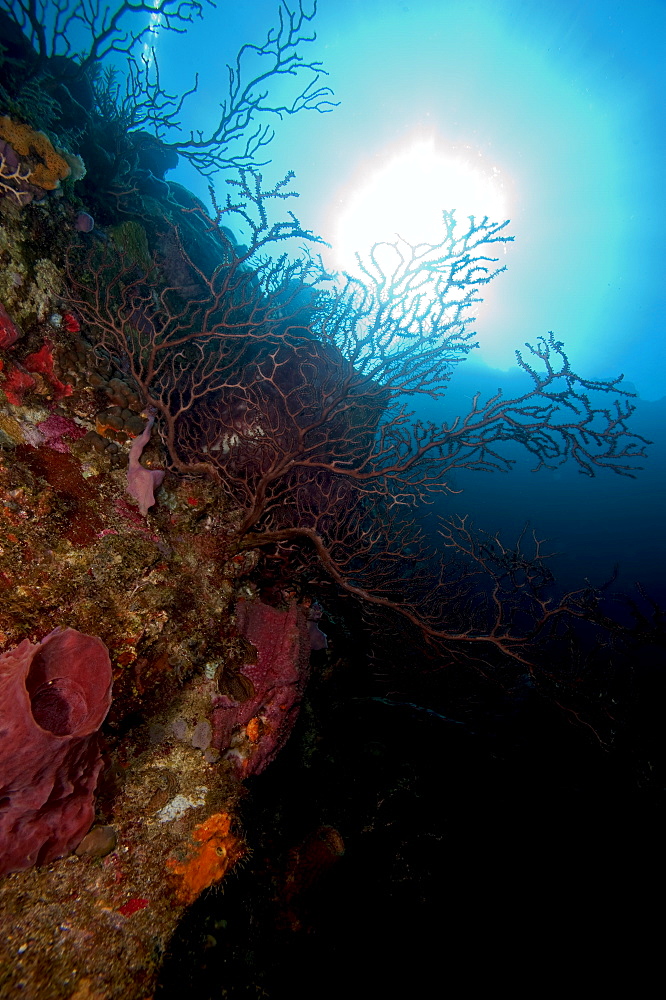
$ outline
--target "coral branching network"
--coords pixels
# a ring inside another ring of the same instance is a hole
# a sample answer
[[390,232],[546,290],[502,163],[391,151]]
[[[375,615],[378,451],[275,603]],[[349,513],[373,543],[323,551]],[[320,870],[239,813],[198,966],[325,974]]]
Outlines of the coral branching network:
[[[457,469],[510,470],[512,445],[519,444],[533,457],[537,468],[554,468],[569,459],[589,477],[602,470],[632,476],[643,454],[643,442],[628,426],[634,405],[619,379],[594,382],[573,373],[562,344],[551,334],[516,356],[527,385],[518,398],[476,396],[468,413],[443,424],[419,420],[408,411],[410,399],[443,397],[457,367],[475,345],[470,318],[483,286],[499,273],[488,251],[507,240],[506,225],[471,219],[460,231],[453,212],[444,212],[442,241],[423,250],[400,241],[373,249],[360,277],[327,275],[318,256],[261,256],[261,251],[290,236],[317,242],[292,214],[285,222],[269,222],[270,201],[288,197],[287,180],[266,191],[260,172],[243,169],[215,218],[197,216],[219,248],[215,267],[195,261],[178,220],[158,237],[160,249],[150,268],[140,267],[130,253],[94,243],[82,256],[76,246],[68,260],[68,304],[94,333],[95,350],[131,379],[143,401],[156,413],[169,467],[180,475],[205,475],[214,481],[237,513],[226,539],[229,553],[258,548],[302,577],[324,576],[365,604],[370,615],[384,609],[419,632],[426,643],[465,659],[504,656],[531,667],[531,646],[559,621],[587,616],[594,603],[588,588],[554,603],[542,596],[550,579],[536,538],[531,570],[525,549],[512,555],[526,574],[520,589],[464,522],[447,521],[438,535],[445,539],[442,558],[419,526],[422,504],[451,490],[451,476]],[[463,598],[482,571],[495,587],[495,602],[471,615]],[[226,225],[238,216],[252,235],[248,245],[238,246]],[[391,250],[392,270],[379,266],[380,250]]]
[[[0,764],[0,904],[10,918],[0,990],[45,998],[56,978],[72,996],[139,999],[152,994],[161,956],[183,911],[248,853],[239,816],[244,780],[270,766],[292,733],[313,663],[338,664],[328,625],[355,633],[365,663],[418,664],[423,671],[459,664],[503,682],[521,676],[604,742],[613,726],[605,700],[579,681],[574,660],[588,650],[615,650],[651,633],[652,619],[633,605],[621,620],[612,616],[606,591],[589,586],[557,597],[543,544],[526,532],[514,546],[474,530],[467,518],[428,521],[428,504],[453,492],[455,470],[510,471],[521,448],[540,470],[571,462],[584,474],[634,475],[647,444],[632,428],[633,399],[620,378],[594,381],[573,372],[562,343],[549,333],[516,355],[525,388],[516,396],[475,394],[466,412],[435,421],[418,417],[420,400],[442,400],[475,344],[474,313],[488,283],[501,273],[497,253],[509,239],[507,222],[442,214],[439,240],[414,247],[400,239],[373,247],[355,275],[329,273],[318,252],[323,241],[293,214],[293,174],[269,180],[265,155],[283,117],[336,107],[322,64],[308,56],[317,4],[283,0],[264,39],[241,47],[220,85],[219,117],[208,134],[182,125],[199,79],[182,95],[164,89],[151,31],[184,32],[216,4],[191,0],[131,2],[0,0],[0,496],[4,518],[0,538],[0,678],[3,743]],[[302,844],[301,860],[332,861],[342,853],[342,837],[328,824]],[[184,159],[211,183],[208,205],[167,174]]]

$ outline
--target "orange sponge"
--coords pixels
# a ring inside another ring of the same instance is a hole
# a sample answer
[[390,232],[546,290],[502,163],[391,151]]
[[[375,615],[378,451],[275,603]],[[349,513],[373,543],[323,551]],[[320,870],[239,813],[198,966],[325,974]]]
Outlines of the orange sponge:
[[231,817],[227,812],[213,814],[207,820],[195,827],[192,833],[192,839],[200,845],[185,862],[170,857],[166,863],[168,870],[180,879],[177,889],[177,895],[180,902],[187,905],[192,904],[204,889],[220,881],[229,868],[245,853],[245,848],[241,840],[230,833]]

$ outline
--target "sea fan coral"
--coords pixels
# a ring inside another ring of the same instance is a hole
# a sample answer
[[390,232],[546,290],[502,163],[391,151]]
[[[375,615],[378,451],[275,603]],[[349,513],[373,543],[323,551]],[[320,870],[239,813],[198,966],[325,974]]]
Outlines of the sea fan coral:
[[93,796],[101,764],[97,732],[110,707],[112,674],[108,651],[100,639],[70,628],[56,629],[35,645],[27,639],[0,656],[0,875],[47,863],[75,849],[94,819]]

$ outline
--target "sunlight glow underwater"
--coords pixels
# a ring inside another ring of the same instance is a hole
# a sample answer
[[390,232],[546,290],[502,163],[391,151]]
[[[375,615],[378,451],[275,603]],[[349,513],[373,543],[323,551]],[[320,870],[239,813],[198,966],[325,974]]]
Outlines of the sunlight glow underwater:
[[428,243],[435,245],[442,240],[442,211],[455,210],[459,229],[467,227],[467,217],[472,216],[479,220],[486,216],[490,222],[503,222],[507,217],[507,201],[498,169],[485,167],[480,157],[471,150],[445,150],[437,146],[434,137],[412,140],[387,158],[382,166],[351,183],[344,206],[337,217],[335,247],[337,268],[352,274],[359,273],[357,253],[364,257],[376,242],[393,242],[398,237],[413,245]]
[[158,40],[159,28],[163,25],[164,21],[163,16],[157,8],[159,7],[159,0],[152,0],[153,7],[157,9],[150,15],[147,27],[147,33],[144,42],[142,54],[142,60],[147,67],[152,67],[155,57],[155,49]]
[[[445,147],[432,136],[413,136],[382,156],[380,168],[361,171],[350,185],[337,216],[334,249],[334,270],[366,282],[370,274],[382,284],[385,278],[391,290],[384,302],[389,309],[391,299],[402,318],[405,336],[422,336],[432,306],[432,334],[435,340],[447,337],[448,323],[452,323],[451,332],[460,325],[456,306],[461,292],[456,284],[443,296],[434,271],[431,277],[427,266],[416,268],[404,265],[411,257],[410,247],[414,247],[414,259],[425,262],[438,259],[447,230],[442,217],[445,211],[455,215],[454,237],[461,238],[469,233],[470,224],[506,222],[507,198],[498,168],[487,166],[481,155],[470,148]],[[480,249],[492,271],[492,260],[505,252],[505,244]],[[400,337],[382,341],[382,351],[391,353],[405,347]],[[467,323],[478,315],[478,305],[472,303],[466,308],[464,318]],[[450,257],[451,263],[461,257],[457,254]],[[446,302],[452,302],[452,309],[447,311]]]
[[[489,217],[511,218],[508,270],[488,287],[479,314],[480,349],[474,358],[493,369],[514,370],[515,349],[552,329],[565,343],[573,366],[595,378],[624,373],[647,398],[658,399],[664,391],[663,291],[659,278],[663,231],[659,212],[664,132],[658,129],[658,95],[663,88],[663,60],[645,58],[647,40],[657,38],[665,17],[662,0],[648,0],[625,11],[600,2],[546,4],[522,0],[431,0],[390,4],[382,0],[327,0],[319,5],[312,56],[322,60],[339,104],[331,114],[287,116],[277,124],[265,171],[268,183],[296,170],[297,218],[335,248],[322,256],[331,269],[354,268],[354,251],[377,240],[410,235],[400,216],[392,217],[400,188],[412,198],[412,214],[419,217],[415,202],[431,201],[435,225],[442,210],[454,208],[464,218],[461,193],[451,205],[443,183],[429,197],[422,194],[430,182],[423,164],[408,181],[389,184],[386,203],[371,195],[372,185],[417,142],[433,135],[436,151],[481,175],[507,201],[502,211],[488,207]],[[193,84],[191,68],[202,68],[197,98],[188,105],[187,127],[208,132],[216,127],[223,88],[219,71],[244,42],[260,40],[275,16],[275,0],[255,0],[252,5],[228,5],[189,26],[186,37],[159,31],[160,67],[167,90],[177,93]],[[171,176],[207,202],[207,183],[184,160]],[[276,81],[272,92],[279,103],[293,98],[291,77]],[[387,225],[373,231],[369,212]],[[217,194],[222,201],[227,194],[221,177]],[[493,180],[492,164],[502,170]]]

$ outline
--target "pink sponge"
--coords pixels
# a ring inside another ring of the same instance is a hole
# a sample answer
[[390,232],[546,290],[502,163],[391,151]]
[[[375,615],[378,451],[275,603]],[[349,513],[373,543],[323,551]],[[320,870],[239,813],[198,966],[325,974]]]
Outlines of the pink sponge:
[[112,675],[108,652],[101,640],[70,628],[56,629],[35,645],[27,639],[0,656],[0,875],[47,863],[75,849],[94,819],[93,795],[101,765],[97,732],[110,707]]
[[[308,674],[310,644],[307,623],[302,611],[293,603],[287,612],[262,603],[240,600],[236,608],[238,630],[257,649],[257,662],[244,665],[240,671],[251,683],[254,693],[247,701],[240,702],[226,695],[217,695],[213,701],[213,746],[220,751],[231,749],[230,757],[235,758],[243,776],[260,773],[275,757],[287,740],[297,717]],[[241,727],[246,727],[251,720],[256,720],[262,734],[255,739],[234,744],[234,736]]]
[[144,431],[134,441],[130,448],[126,491],[138,501],[141,514],[145,517],[149,508],[155,504],[154,491],[161,485],[165,475],[165,470],[150,470],[141,465],[140,458],[144,448],[150,440],[152,427],[155,419],[154,413],[150,413]]

